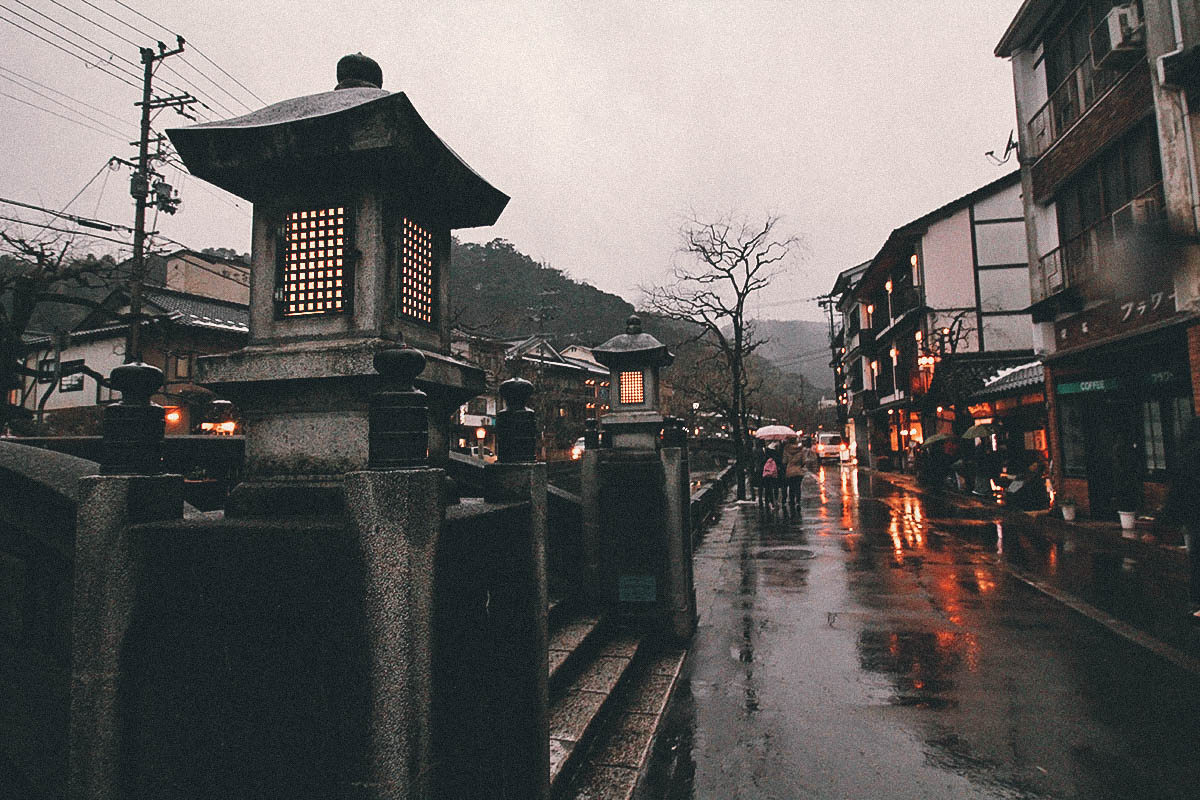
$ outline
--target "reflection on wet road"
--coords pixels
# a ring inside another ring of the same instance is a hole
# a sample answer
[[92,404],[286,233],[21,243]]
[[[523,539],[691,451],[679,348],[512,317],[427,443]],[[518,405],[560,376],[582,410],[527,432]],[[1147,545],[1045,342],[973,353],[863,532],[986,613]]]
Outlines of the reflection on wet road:
[[[682,764],[667,796],[687,798],[1200,798],[1200,690],[1194,677],[1128,643],[1011,577],[1003,561],[1030,547],[994,520],[908,493],[861,472],[825,468],[820,486],[796,517],[761,511],[754,503],[730,503],[696,551],[696,586],[702,616],[668,740]],[[1057,550],[1023,564],[1044,573],[1058,568]]]

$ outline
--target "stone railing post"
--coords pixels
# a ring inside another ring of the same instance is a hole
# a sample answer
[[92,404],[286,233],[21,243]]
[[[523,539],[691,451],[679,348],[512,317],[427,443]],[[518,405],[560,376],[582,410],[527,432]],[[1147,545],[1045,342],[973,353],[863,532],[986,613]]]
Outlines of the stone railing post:
[[667,417],[664,422],[659,455],[663,468],[665,492],[665,507],[663,533],[665,540],[663,549],[667,562],[664,572],[665,580],[661,601],[663,605],[661,621],[666,633],[673,639],[685,641],[694,633],[697,620],[696,604],[693,580],[692,535],[690,496],[690,474],[687,445],[687,432],[682,419]]
[[431,797],[431,736],[434,560],[445,509],[439,499],[444,472],[428,466],[428,400],[412,383],[425,367],[425,358],[419,350],[396,347],[375,354],[374,366],[383,377],[383,387],[370,397],[368,470],[346,473],[343,485],[345,505],[363,569],[363,608],[369,682],[367,748],[364,781],[355,780],[354,796],[384,800]]
[[546,464],[535,462],[536,426],[535,413],[525,406],[534,389],[527,380],[513,379],[504,382],[499,390],[506,409],[498,413],[496,426],[498,462],[485,467],[485,501],[493,503],[529,502],[529,526],[511,531],[512,539],[499,549],[507,563],[493,565],[493,574],[502,577],[489,587],[489,606],[494,658],[483,688],[497,717],[494,729],[503,733],[492,742],[495,752],[479,755],[490,759],[488,767],[495,772],[497,785],[504,788],[505,796],[544,800],[549,797],[547,578],[546,563],[547,519],[547,489]]
[[601,564],[601,527],[599,493],[600,489],[599,472],[601,433],[598,419],[585,420],[585,449],[581,457],[580,471],[581,523],[581,548],[584,559],[584,584],[582,588],[584,598],[588,603],[599,604],[604,600],[605,594]]
[[126,699],[122,694],[122,653],[133,616],[144,561],[142,548],[129,529],[134,524],[181,518],[183,509],[182,476],[162,474],[161,451],[164,428],[164,409],[150,402],[150,397],[162,382],[162,372],[149,364],[131,363],[115,368],[110,375],[111,387],[121,392],[122,400],[104,409],[101,474],[82,478],[79,487],[74,570],[74,594],[68,782],[68,796],[73,800],[114,800],[128,796],[128,788],[121,784]]

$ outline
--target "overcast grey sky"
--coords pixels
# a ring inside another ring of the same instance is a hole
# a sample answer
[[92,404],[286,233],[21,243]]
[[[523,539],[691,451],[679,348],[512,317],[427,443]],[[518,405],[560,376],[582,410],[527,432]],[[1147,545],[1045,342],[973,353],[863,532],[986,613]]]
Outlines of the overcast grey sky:
[[[1002,149],[1015,122],[1010,65],[991,54],[1021,0],[860,0],[856,2],[517,2],[365,3],[139,0],[102,0],[0,0],[0,15],[78,54],[53,31],[97,53],[102,45],[136,63],[134,43],[150,42],[114,16],[157,38],[168,35],[134,10],[180,34],[266,103],[333,88],[336,60],[358,50],[380,61],[386,90],[405,91],[431,127],[484,177],[513,198],[495,227],[457,232],[468,241],[505,237],[527,254],[637,303],[637,285],[661,280],[672,261],[681,214],[776,213],[808,242],[804,263],[755,310],[765,318],[818,319],[821,312],[805,299],[828,291],[838,271],[873,256],[890,230],[1015,168],[994,166],[983,152]],[[114,153],[129,158],[137,130],[137,90],[5,22],[0,22],[0,196],[61,209]],[[188,246],[249,249],[249,204],[170,170],[184,203],[176,217],[159,216],[157,229]],[[262,104],[193,50],[187,60],[221,85],[221,90],[175,58],[157,76],[180,86],[194,86],[214,101],[210,118],[232,117]],[[127,170],[101,173],[69,208],[73,212],[132,225]],[[45,220],[34,213],[0,205],[0,215]],[[184,122],[167,110],[155,121],[160,130]],[[98,128],[97,132],[31,107],[29,103]],[[88,44],[38,11],[94,41]],[[97,253],[118,246],[96,241]]]

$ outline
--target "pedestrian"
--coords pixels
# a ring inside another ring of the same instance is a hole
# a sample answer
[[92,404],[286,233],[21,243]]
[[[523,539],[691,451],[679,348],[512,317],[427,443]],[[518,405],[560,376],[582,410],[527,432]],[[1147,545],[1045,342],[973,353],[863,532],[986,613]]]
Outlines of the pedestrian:
[[762,474],[765,458],[764,443],[760,440],[755,439],[753,445],[750,474],[750,479],[751,489],[757,500],[760,505],[764,504],[765,500],[764,494],[762,488],[763,485]]
[[1164,509],[1164,517],[1170,522],[1182,526],[1189,563],[1189,598],[1191,615],[1194,620],[1200,621],[1200,500],[1200,443],[1200,419],[1193,417],[1186,429],[1179,448],[1178,458],[1172,475]]
[[801,502],[801,488],[805,470],[805,452],[796,439],[788,440],[783,452],[784,460],[784,472],[786,484],[786,501],[793,513]]
[[768,508],[773,508],[776,496],[776,490],[779,478],[778,462],[771,450],[766,449],[761,475],[762,481],[762,491]]

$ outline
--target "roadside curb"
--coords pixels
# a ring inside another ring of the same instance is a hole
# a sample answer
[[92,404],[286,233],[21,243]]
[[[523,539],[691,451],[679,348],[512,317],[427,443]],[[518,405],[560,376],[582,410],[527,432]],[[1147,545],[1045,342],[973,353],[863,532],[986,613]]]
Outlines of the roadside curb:
[[[897,487],[918,494],[935,496],[965,508],[988,509],[1005,518],[1014,519],[1024,517],[1040,535],[1061,545],[1066,535],[1097,537],[1123,554],[1186,575],[1187,555],[1181,549],[1122,536],[1104,527],[1074,524],[1053,517],[1046,513],[1031,513],[1007,508],[936,488],[921,486],[906,478],[870,469],[864,470]],[[1195,657],[1124,621],[1001,560],[1000,564],[1006,572],[1031,588],[1060,603],[1129,642],[1141,647],[1193,675],[1200,676],[1200,658]]]

